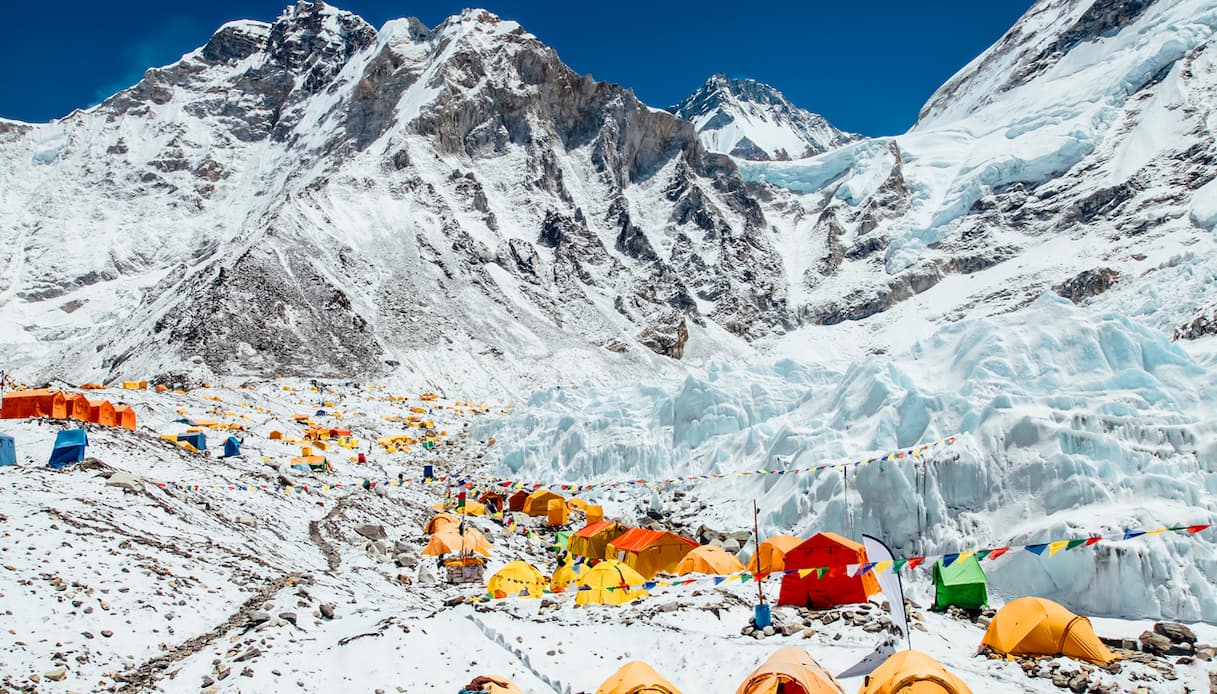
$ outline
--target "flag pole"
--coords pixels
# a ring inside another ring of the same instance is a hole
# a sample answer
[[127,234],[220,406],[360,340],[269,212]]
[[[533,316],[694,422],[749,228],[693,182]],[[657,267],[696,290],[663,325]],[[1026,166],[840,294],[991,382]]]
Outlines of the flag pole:
[[[756,546],[756,552],[759,553],[759,548],[761,541],[759,533],[759,521],[758,523],[759,509],[756,499],[754,499],[754,535]],[[764,605],[765,603],[761,581],[758,580],[757,583],[759,604]],[[757,567],[759,571],[759,558],[758,556]]]

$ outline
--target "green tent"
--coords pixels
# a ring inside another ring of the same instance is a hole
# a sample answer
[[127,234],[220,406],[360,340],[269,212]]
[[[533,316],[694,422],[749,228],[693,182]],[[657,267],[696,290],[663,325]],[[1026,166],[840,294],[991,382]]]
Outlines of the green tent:
[[552,548],[556,551],[563,552],[567,550],[569,539],[573,531],[558,531],[555,536],[555,542]]
[[962,560],[953,562],[950,566],[944,566],[941,559],[933,565],[932,574],[936,594],[933,608],[937,610],[943,610],[952,605],[965,609],[978,609],[987,605],[987,578],[975,556],[969,556]]

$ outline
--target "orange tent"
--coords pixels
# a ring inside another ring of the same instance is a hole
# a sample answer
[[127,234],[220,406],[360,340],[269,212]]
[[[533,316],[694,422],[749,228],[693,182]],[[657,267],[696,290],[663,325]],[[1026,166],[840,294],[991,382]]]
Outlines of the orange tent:
[[802,578],[797,572],[784,574],[777,604],[785,605],[809,606],[815,609],[822,609],[842,604],[866,602],[869,597],[879,592],[877,580],[873,572],[851,577],[847,574],[846,565],[866,562],[865,548],[860,544],[834,533],[820,533],[801,543],[785,555],[784,570],[823,568],[829,569],[820,577],[816,571]]
[[987,629],[981,644],[1000,654],[1065,656],[1100,664],[1106,664],[1118,658],[1097,637],[1087,617],[1076,615],[1057,603],[1039,597],[1024,597],[1008,603],[997,612]]
[[89,422],[96,423],[105,426],[117,426],[118,421],[114,406],[107,400],[93,401],[88,401],[89,407]]
[[136,429],[136,412],[129,406],[121,405],[114,408],[118,423],[117,425],[123,428],[134,430]]
[[596,504],[588,504],[585,508],[585,519],[588,524],[602,521],[604,517],[602,505]]
[[65,395],[66,403],[66,417],[83,421],[88,421],[89,407],[88,399],[82,394],[76,393],[69,393]]
[[423,555],[435,556],[465,552],[476,552],[489,558],[492,547],[481,532],[473,528],[466,528],[464,534],[460,535],[455,527],[449,526],[432,535],[430,540],[422,552]]
[[801,538],[789,535],[778,535],[766,539],[759,545],[747,564],[747,570],[752,573],[767,574],[783,570],[785,565],[785,554],[803,542]]
[[566,525],[568,517],[568,508],[565,502],[561,499],[550,499],[547,506],[547,525],[551,527]]
[[271,440],[283,440],[283,432],[278,430],[274,430],[270,432],[268,438]]
[[449,513],[440,513],[429,520],[425,525],[424,532],[430,535],[448,528],[453,528],[458,527],[461,520],[454,515]]
[[69,414],[68,402],[64,393],[57,391],[52,391],[51,395],[44,399],[44,404],[49,410],[49,416],[53,418],[62,419],[68,418]]
[[725,575],[743,572],[744,568],[738,558],[720,547],[709,545],[703,545],[691,550],[677,565],[674,572],[678,575],[694,573],[717,575]]
[[649,580],[660,572],[671,572],[688,553],[699,545],[694,541],[671,532],[632,528],[608,544],[608,554],[615,557],[635,570]]
[[515,512],[519,512],[523,510],[529,495],[527,491],[520,490],[511,495],[508,500],[508,510]]
[[917,651],[907,650],[893,654],[878,668],[865,678],[863,687],[858,694],[972,694],[971,689],[957,676],[932,657]]
[[680,690],[672,683],[660,675],[649,665],[640,661],[633,661],[626,664],[610,677],[596,690],[596,694],[681,694]]
[[0,403],[0,418],[11,419],[50,416],[49,400],[52,392],[45,390],[26,390],[6,393]]
[[542,489],[534,492],[528,496],[523,507],[523,512],[531,517],[539,517],[547,515],[549,501],[554,500],[565,501],[563,497],[549,490]]
[[844,694],[844,690],[834,677],[821,666],[802,648],[790,646],[779,649],[766,661],[747,677],[737,690],[736,694],[772,694],[780,691],[786,694]]

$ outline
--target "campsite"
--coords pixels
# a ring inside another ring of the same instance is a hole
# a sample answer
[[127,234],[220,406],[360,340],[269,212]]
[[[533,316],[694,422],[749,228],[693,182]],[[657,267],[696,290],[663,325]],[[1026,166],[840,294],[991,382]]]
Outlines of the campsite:
[[[785,690],[895,692],[901,677],[963,682],[974,692],[1057,691],[1056,683],[1083,681],[1103,691],[1170,691],[1173,686],[1207,687],[1206,660],[1144,652],[1137,637],[1153,625],[1076,616],[1052,602],[1027,603],[1044,626],[1008,628],[998,601],[985,592],[983,564],[1038,558],[928,560],[905,576],[912,648],[886,667],[886,681],[835,677],[886,639],[900,639],[873,571],[851,578],[843,567],[867,559],[863,545],[836,534],[768,538],[758,554],[741,527],[712,532],[681,524],[663,526],[645,513],[648,496],[610,485],[603,489],[539,489],[517,497],[484,461],[494,446],[477,436],[481,421],[510,416],[511,407],[393,395],[377,385],[325,384],[324,394],[295,379],[171,392],[142,389],[123,393],[140,416],[135,430],[43,415],[0,420],[15,444],[0,438],[2,484],[28,491],[4,506],[6,539],[0,558],[6,607],[0,637],[6,688],[46,691],[137,691],[148,686],[218,692],[294,687],[309,690],[455,691],[479,676],[496,676],[525,692],[620,692],[650,680],[651,692],[769,692],[772,681],[793,683]],[[415,435],[436,445],[397,443],[394,453],[373,444],[406,428],[396,413],[424,405],[434,421]],[[1192,653],[1203,656],[1217,632],[1197,624]],[[754,627],[758,585],[771,609],[771,625]],[[328,465],[300,467],[296,461],[305,446]],[[696,492],[693,484],[665,486],[664,494]],[[339,438],[311,433],[326,427],[343,430]],[[32,641],[18,624],[40,624]],[[1096,635],[1122,640],[1111,650]]]

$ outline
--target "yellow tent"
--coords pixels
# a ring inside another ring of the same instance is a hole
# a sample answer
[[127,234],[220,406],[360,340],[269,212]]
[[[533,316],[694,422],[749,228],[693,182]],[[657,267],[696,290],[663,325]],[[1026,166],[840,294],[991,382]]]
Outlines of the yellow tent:
[[[546,587],[546,579],[537,568],[526,562],[518,560],[508,563],[488,579],[487,590],[496,597],[516,596],[531,598],[540,598]],[[526,591],[527,595],[520,595],[522,591]]]
[[455,527],[450,526],[433,534],[429,542],[422,552],[423,555],[436,556],[466,552],[476,552],[489,558],[492,547],[481,532],[473,528],[466,528],[463,536],[459,535]]
[[551,491],[542,489],[534,492],[528,496],[524,503],[523,512],[532,517],[536,517],[547,516],[549,501],[553,499],[564,501],[563,497]]
[[577,567],[571,563],[565,563],[556,570],[551,578],[550,587],[552,592],[560,592],[564,591],[573,583],[577,582],[586,570],[586,565],[581,563]]
[[576,509],[583,511],[585,511],[588,505],[586,501],[577,497],[573,497],[566,501],[569,508],[573,510]]
[[459,525],[460,519],[450,513],[440,513],[429,520],[424,527],[424,532],[430,535],[449,527],[455,527]]
[[693,573],[724,575],[743,572],[745,568],[736,556],[719,547],[711,545],[704,545],[691,550],[676,566],[674,573],[678,575]]
[[603,521],[604,517],[602,505],[596,504],[587,504],[584,509],[586,522],[590,524]]
[[597,689],[596,694],[681,694],[680,690],[669,681],[660,675],[649,665],[640,661],[633,661],[628,663],[611,676]]
[[470,499],[465,502],[463,513],[470,516],[485,516],[487,511],[486,506],[482,503]]
[[576,605],[601,604],[620,605],[638,598],[650,596],[648,592],[640,588],[646,581],[644,577],[623,563],[615,560],[608,560],[598,564],[587,572],[579,579],[576,590]]
[[571,535],[568,542],[567,549],[571,555],[599,559],[608,558],[607,548],[609,543],[624,533],[626,529],[617,523],[606,521],[599,521],[587,525]]
[[688,552],[699,546],[694,541],[671,532],[632,528],[609,543],[607,550],[608,554],[624,562],[648,579],[653,578],[658,572],[672,572]]
[[864,680],[864,685],[858,694],[972,694],[971,689],[958,677],[949,671],[935,659],[919,651],[905,650],[894,654]]
[[785,553],[802,543],[802,539],[789,535],[778,535],[768,538],[760,543],[756,551],[748,561],[747,570],[753,573],[769,573],[784,570]]
[[1118,659],[1097,637],[1088,619],[1074,614],[1055,602],[1037,597],[1025,597],[1010,602],[999,610],[987,628],[982,644],[1001,654],[1024,655],[1062,655],[1099,664],[1105,664]]
[[779,649],[767,660],[745,679],[735,694],[775,694],[780,691],[807,694],[844,694],[844,690],[834,677],[815,661],[808,652],[798,647],[788,646]]

